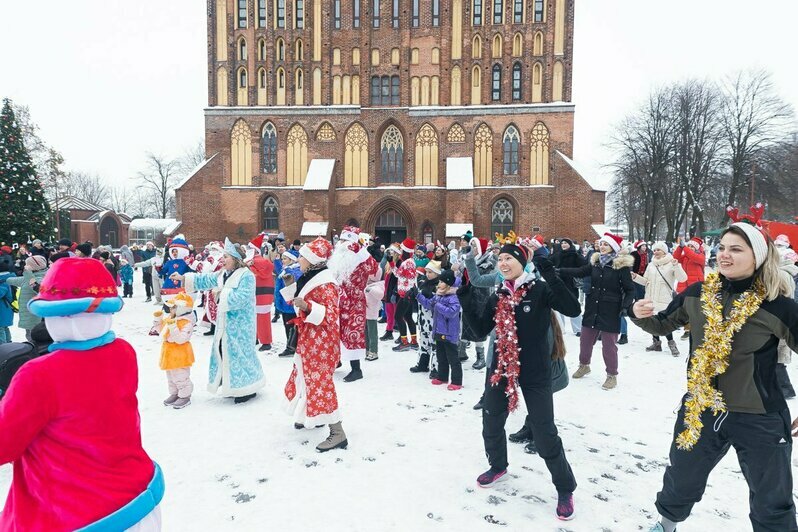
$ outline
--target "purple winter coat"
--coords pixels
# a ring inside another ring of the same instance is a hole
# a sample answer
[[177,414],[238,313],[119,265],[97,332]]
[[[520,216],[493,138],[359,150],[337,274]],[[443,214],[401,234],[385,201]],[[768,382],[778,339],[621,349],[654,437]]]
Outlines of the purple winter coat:
[[454,344],[458,344],[460,335],[460,316],[461,306],[455,292],[443,296],[435,295],[426,298],[420,291],[417,295],[417,301],[425,308],[433,312],[433,342],[437,339],[439,335],[443,335],[445,340]]

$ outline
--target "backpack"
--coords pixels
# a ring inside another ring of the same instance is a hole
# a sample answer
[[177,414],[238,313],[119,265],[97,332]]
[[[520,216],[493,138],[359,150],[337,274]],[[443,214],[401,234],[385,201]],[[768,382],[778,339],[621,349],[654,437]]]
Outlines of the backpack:
[[29,361],[39,356],[34,345],[28,342],[16,343],[10,343],[0,344],[0,401],[3,398],[10,385],[12,379],[20,367]]

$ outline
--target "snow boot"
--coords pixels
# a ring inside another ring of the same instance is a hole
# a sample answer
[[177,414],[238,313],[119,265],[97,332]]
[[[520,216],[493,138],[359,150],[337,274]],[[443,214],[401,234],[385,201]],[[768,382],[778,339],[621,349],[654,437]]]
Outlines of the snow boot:
[[589,365],[584,365],[580,364],[578,368],[574,374],[573,373],[572,378],[577,379],[583,378],[584,377],[589,374],[590,374],[591,370]]
[[686,340],[690,338],[690,332],[689,330],[685,330],[683,334],[679,339]]
[[244,403],[252,399],[256,396],[256,392],[248,395],[234,398],[234,402],[235,404],[239,404]]
[[342,423],[338,422],[330,425],[330,434],[327,439],[315,447],[318,452],[326,452],[335,449],[347,449],[348,443],[346,436],[342,427]]
[[409,348],[409,344],[406,337],[401,337],[397,340],[400,342],[392,348],[392,351],[397,352],[404,351],[406,347]]
[[259,351],[267,351],[271,350],[272,347],[271,344],[262,344],[260,348],[259,347]]
[[604,383],[601,387],[605,390],[611,390],[617,387],[617,376],[608,374]]
[[[650,346],[646,347],[646,351],[649,352],[655,351],[660,352],[662,351],[662,345],[661,340],[658,339],[653,341],[653,342]],[[669,344],[670,346],[670,341]]]
[[458,355],[460,362],[462,362],[468,360],[468,356],[466,351],[469,344],[465,342],[461,341],[460,341],[458,345]]
[[426,373],[428,370],[429,372],[428,367],[424,366],[423,367],[420,363],[410,368],[410,372],[415,373]]
[[673,357],[679,357],[680,353],[675,341],[670,339],[667,343],[671,353]]
[[280,315],[279,313],[275,313],[274,317],[272,318],[271,323],[275,323],[280,319]]
[[492,468],[478,476],[477,481],[479,487],[486,488],[490,487],[500,480],[506,475],[507,469],[499,470]]
[[649,530],[649,532],[676,532],[677,523],[674,522],[664,517],[661,517],[659,522],[655,523]]
[[343,379],[344,382],[353,382],[362,379],[363,375],[360,366],[360,360],[354,360],[350,361],[350,365],[351,369],[350,373],[346,375]]
[[393,331],[386,331],[379,339],[380,341],[384,341],[393,340]]
[[473,410],[482,410],[483,408],[483,406],[484,394],[479,400],[473,407]]
[[163,403],[166,406],[170,406],[174,404],[178,399],[178,395],[176,394],[172,394],[164,400]]
[[191,400],[190,395],[189,397],[177,399],[171,406],[175,409],[181,409],[191,404]]
[[628,343],[628,338],[627,334],[621,334],[617,342],[618,345],[623,345]]
[[525,443],[531,441],[533,437],[531,429],[525,425],[517,432],[509,435],[508,440],[513,443]]
[[538,450],[534,441],[532,440],[527,443],[524,448],[524,452],[527,454],[538,454]]
[[565,521],[573,520],[574,512],[573,493],[558,493],[558,502],[556,512],[558,519]]
[[377,353],[373,352],[367,352],[365,359],[367,361],[373,361],[378,359],[379,358]]
[[215,324],[211,324],[211,326],[209,330],[202,335],[206,336],[213,336],[215,333]]
[[479,345],[476,349],[476,356],[477,358],[475,362],[472,366],[473,369],[478,370],[484,369],[486,365],[484,347],[479,347]]

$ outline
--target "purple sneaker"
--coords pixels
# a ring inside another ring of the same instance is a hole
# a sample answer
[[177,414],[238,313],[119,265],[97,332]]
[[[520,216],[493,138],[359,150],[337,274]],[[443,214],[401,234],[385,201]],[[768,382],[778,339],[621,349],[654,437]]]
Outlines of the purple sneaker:
[[558,502],[556,512],[558,519],[565,521],[573,520],[574,512],[573,493],[562,493],[558,495]]
[[485,488],[490,487],[504,477],[507,471],[506,469],[498,470],[492,468],[482,474],[477,478],[477,482],[480,487]]

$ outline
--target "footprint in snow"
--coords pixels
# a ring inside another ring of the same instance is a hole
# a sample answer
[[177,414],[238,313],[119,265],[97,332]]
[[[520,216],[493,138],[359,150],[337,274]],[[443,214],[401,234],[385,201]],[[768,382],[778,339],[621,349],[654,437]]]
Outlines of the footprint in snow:
[[256,497],[255,495],[242,492],[240,492],[234,495],[233,496],[233,497],[236,503],[247,503],[254,499]]
[[505,522],[497,519],[492,515],[487,515],[483,517],[485,521],[491,524],[494,524],[502,526],[506,526],[508,524]]
[[531,495],[526,495],[522,496],[522,499],[534,502],[541,504],[546,504],[547,501],[540,497],[535,495],[529,494]]
[[223,475],[216,475],[216,480],[221,483],[222,482],[223,482],[229,478],[230,478],[229,475],[225,474],[221,474]]
[[595,454],[599,452],[599,450],[594,448],[588,448],[588,451]]
[[396,444],[396,448],[397,447],[401,448],[406,447],[406,444],[399,442],[397,442]]
[[436,521],[439,522],[443,521],[443,518],[439,516],[436,516],[431,512],[426,515],[427,517],[428,518]]
[[506,500],[500,497],[494,495],[490,495],[487,499],[488,504],[494,505],[498,505],[502,503],[506,502]]
[[606,502],[608,501],[608,497],[600,493],[594,495],[595,498],[604,502]]
[[259,478],[261,479],[257,479],[257,481],[259,484],[263,484],[267,482],[268,482],[268,478]]
[[306,468],[316,467],[318,464],[318,462],[316,461],[310,461],[312,462],[307,462],[305,465]]
[[368,456],[370,457],[363,457],[363,460],[366,461],[371,462],[375,462],[376,460],[376,458],[372,457]]
[[603,478],[614,481],[618,480],[617,479],[616,477],[610,474],[606,473],[605,473],[601,475],[602,477]]

